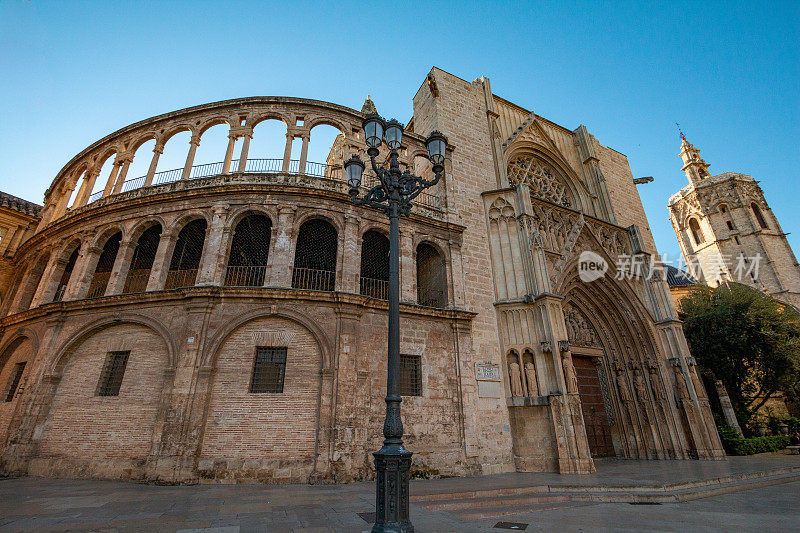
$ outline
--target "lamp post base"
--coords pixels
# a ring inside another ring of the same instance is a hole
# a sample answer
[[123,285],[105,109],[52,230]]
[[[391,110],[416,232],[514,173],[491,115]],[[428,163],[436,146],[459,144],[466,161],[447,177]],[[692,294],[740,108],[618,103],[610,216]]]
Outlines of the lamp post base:
[[382,449],[373,453],[377,473],[376,496],[376,522],[372,529],[372,533],[414,533],[414,528],[409,519],[409,483],[412,452],[405,449],[401,444],[384,445]]

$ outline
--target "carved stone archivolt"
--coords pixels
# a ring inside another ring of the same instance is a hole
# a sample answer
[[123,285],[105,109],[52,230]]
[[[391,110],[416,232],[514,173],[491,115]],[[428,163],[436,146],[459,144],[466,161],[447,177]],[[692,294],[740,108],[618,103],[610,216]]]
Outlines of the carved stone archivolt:
[[574,203],[571,198],[566,185],[554,176],[555,172],[547,163],[531,155],[516,156],[507,164],[507,174],[510,182],[515,185],[523,183],[529,186],[532,197],[541,199],[571,208]]
[[579,310],[571,304],[567,304],[564,308],[565,325],[567,330],[569,340],[571,345],[597,348],[601,348],[601,342],[596,330],[585,318]]

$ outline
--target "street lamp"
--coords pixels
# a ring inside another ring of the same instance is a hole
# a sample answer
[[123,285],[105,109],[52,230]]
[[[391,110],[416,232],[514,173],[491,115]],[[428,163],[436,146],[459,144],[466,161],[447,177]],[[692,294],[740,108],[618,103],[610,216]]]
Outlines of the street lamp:
[[[402,142],[403,125],[393,119],[386,123],[378,114],[369,114],[362,120],[371,166],[380,181],[359,200],[359,189],[365,165],[357,155],[352,156],[344,165],[352,199],[355,204],[377,208],[385,212],[390,220],[390,235],[388,301],[388,346],[386,416],[383,429],[385,439],[382,448],[374,453],[377,476],[376,485],[376,521],[372,529],[372,533],[391,532],[414,532],[409,516],[409,479],[412,452],[405,449],[402,442],[403,429],[400,411],[401,395],[400,382],[399,324],[399,215],[409,214],[412,200],[424,190],[438,183],[443,172],[447,138],[436,130],[425,140],[429,158],[433,165],[434,179],[426,180],[407,171],[401,172],[398,161],[398,150]],[[384,139],[390,150],[389,170],[377,166],[375,160]]]

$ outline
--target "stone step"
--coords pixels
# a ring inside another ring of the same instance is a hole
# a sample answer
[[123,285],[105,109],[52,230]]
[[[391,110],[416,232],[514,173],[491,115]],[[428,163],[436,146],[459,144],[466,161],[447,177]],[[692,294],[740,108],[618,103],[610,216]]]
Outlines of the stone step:
[[447,499],[445,494],[425,495],[431,499],[415,500],[428,510],[448,511],[465,520],[529,513],[571,505],[597,503],[621,503],[644,504],[676,503],[780,484],[800,481],[800,467],[767,472],[741,475],[677,484],[673,487],[653,486],[648,491],[643,487],[609,487],[600,486],[590,487],[541,487],[521,487],[513,489],[498,489],[466,493],[450,494]]

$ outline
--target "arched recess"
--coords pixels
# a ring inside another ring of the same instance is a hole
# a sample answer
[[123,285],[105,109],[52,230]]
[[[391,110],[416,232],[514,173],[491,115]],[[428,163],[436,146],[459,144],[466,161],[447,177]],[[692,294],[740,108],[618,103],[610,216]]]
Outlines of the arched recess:
[[74,247],[67,257],[67,261],[61,274],[60,277],[53,300],[55,302],[61,301],[63,298],[66,290],[72,277],[80,250],[80,242],[73,244]]
[[697,219],[693,217],[689,219],[688,225],[695,245],[699,245],[705,242],[704,234]]
[[264,285],[268,261],[272,224],[270,218],[262,214],[253,213],[244,217],[236,224],[232,241],[225,274],[225,286],[243,286],[256,287]]
[[428,242],[420,242],[416,250],[416,261],[418,304],[424,306],[440,308],[446,307],[448,303],[447,278],[445,257],[437,247]]
[[[279,311],[272,314],[263,313],[238,320],[215,338],[207,354],[212,354],[213,371],[210,385],[200,455],[201,459],[246,460],[254,470],[274,473],[278,467],[292,466],[292,476],[300,478],[309,475],[313,468],[317,439],[319,406],[321,391],[321,371],[324,364],[324,351],[314,331],[295,317],[289,317]],[[281,353],[282,379],[280,389],[267,392],[253,389],[254,375],[260,349]]]
[[122,232],[117,232],[109,237],[104,244],[89,286],[89,288],[86,298],[102,297],[105,293],[110,277],[119,249],[122,236]]
[[751,208],[758,224],[761,229],[770,229],[763,215],[761,210],[757,204],[754,201],[751,205]]
[[292,288],[312,290],[333,291],[335,287],[338,241],[338,233],[336,229],[329,221],[319,218],[313,218],[302,223],[299,229],[296,245],[292,282]]
[[157,223],[144,230],[138,240],[133,253],[122,294],[141,292],[146,290],[152,267],[158,247],[162,230],[162,225]]
[[0,435],[0,446],[5,442],[13,414],[18,403],[20,394],[26,386],[37,349],[31,339],[20,333],[5,345],[0,353],[0,396]]
[[14,307],[11,311],[11,313],[21,312],[29,309],[33,299],[40,284],[50,255],[46,252],[42,252],[38,257],[31,262],[27,274],[23,276],[22,281],[17,289],[12,304]]
[[[117,318],[103,319],[87,325],[68,337],[48,367],[48,378],[58,383],[47,414],[46,428],[39,446],[39,455],[44,458],[53,458],[63,463],[81,465],[85,472],[119,475],[132,465],[131,461],[141,461],[149,455],[161,402],[165,396],[162,391],[174,366],[175,354],[174,342],[165,327],[149,317],[133,314],[126,314]],[[127,356],[118,394],[111,396],[98,395],[110,356],[121,353]]]
[[524,183],[530,187],[531,196],[589,214],[593,214],[592,205],[590,199],[591,195],[586,186],[568,165],[559,162],[557,157],[551,155],[534,146],[521,145],[507,155],[507,173],[509,181],[512,185]]
[[196,279],[204,245],[207,224],[205,219],[200,218],[187,223],[179,232],[170,263],[164,289],[170,289],[193,286]]
[[366,231],[362,238],[360,276],[360,294],[383,300],[388,300],[389,265],[389,239],[381,232],[374,230]]

